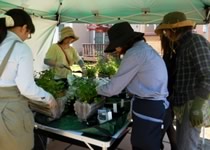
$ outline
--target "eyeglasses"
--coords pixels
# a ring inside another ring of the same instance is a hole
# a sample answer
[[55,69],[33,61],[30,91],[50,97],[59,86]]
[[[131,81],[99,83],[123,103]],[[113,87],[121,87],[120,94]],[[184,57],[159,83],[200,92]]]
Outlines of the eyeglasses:
[[27,39],[31,39],[32,35],[31,37],[31,31],[28,29],[27,28],[26,32],[28,35]]
[[31,39],[32,35],[31,37],[31,33],[28,34],[28,39]]

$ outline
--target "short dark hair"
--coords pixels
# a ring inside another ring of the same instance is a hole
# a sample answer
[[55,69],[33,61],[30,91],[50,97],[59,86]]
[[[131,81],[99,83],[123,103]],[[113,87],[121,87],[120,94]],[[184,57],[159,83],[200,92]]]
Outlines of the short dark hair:
[[8,11],[4,14],[8,15],[12,17],[14,21],[14,27],[18,26],[22,26],[26,24],[28,29],[28,31],[29,29],[31,33],[34,33],[35,32],[35,28],[31,18],[29,14],[23,10],[21,9],[12,9]]
[[14,26],[12,27],[6,27],[5,20],[5,18],[0,18],[0,43],[4,40],[7,34],[7,29],[19,26],[27,25],[27,29],[31,32],[29,33],[34,33],[35,31],[35,27],[29,14],[22,9],[12,9],[8,10],[5,14],[5,15],[11,16],[14,21]]

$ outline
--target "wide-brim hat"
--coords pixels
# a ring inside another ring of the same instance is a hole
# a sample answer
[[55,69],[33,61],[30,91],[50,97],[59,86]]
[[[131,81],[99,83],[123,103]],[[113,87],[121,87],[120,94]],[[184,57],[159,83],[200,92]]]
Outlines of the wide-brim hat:
[[131,26],[128,22],[120,22],[122,23],[117,23],[115,24],[109,29],[107,33],[108,33],[109,43],[107,47],[105,48],[104,52],[106,53],[110,53],[115,51],[115,48],[125,45],[126,42],[127,44],[127,41],[133,39],[131,38],[142,37],[145,35],[143,33],[139,32],[134,32],[133,28]]
[[179,28],[189,26],[193,27],[197,24],[195,22],[191,20],[187,20],[186,15],[184,13],[180,12],[179,12],[175,11],[177,12],[172,12],[165,15],[162,22],[159,24],[155,30],[155,33],[159,35],[162,31],[162,30],[167,29]]
[[75,34],[72,28],[70,27],[63,27],[65,28],[61,29],[60,34],[59,42],[63,41],[65,38],[70,37],[74,38],[74,41],[72,42],[74,42],[79,39],[79,37],[75,35]]

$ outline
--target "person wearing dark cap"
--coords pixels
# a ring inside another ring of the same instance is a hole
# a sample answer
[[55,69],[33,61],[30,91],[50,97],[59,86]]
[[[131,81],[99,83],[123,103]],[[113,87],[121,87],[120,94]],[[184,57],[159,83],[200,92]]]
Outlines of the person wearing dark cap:
[[45,64],[50,66],[55,72],[55,77],[53,77],[57,80],[61,80],[60,79],[66,80],[68,74],[71,74],[72,72],[70,68],[74,63],[77,63],[81,68],[83,73],[87,72],[83,61],[79,55],[75,48],[74,48],[69,44],[71,44],[79,39],[80,38],[76,36],[72,28],[70,27],[65,27],[61,29],[60,34],[59,42],[52,45],[51,46],[46,54],[44,61]]
[[174,73],[175,71],[175,75],[173,75],[172,92],[169,98],[172,104],[173,108],[176,118],[176,137],[178,150],[198,150],[199,141],[201,130],[201,126],[209,126],[210,116],[209,112],[210,88],[210,45],[208,41],[202,36],[193,32],[192,32],[195,26],[195,22],[187,19],[185,14],[181,12],[170,12],[164,16],[162,23],[156,28],[155,32],[159,35],[165,36],[169,41],[169,48],[176,53]]
[[131,26],[128,22],[122,22],[113,25],[108,31],[109,44],[105,50],[106,53],[110,53],[114,52],[120,55],[123,55],[119,68],[116,74],[112,77],[108,83],[97,87],[96,89],[98,94],[109,97],[121,93],[122,90],[126,88],[128,92],[133,95],[131,107],[132,109],[132,118],[133,120],[131,138],[131,143],[134,150],[160,150],[160,144],[163,125],[163,121],[166,109],[168,108],[169,104],[166,98],[168,96],[167,83],[168,78],[165,63],[161,57],[151,46],[147,44],[144,38],[144,34],[139,32],[135,32]]

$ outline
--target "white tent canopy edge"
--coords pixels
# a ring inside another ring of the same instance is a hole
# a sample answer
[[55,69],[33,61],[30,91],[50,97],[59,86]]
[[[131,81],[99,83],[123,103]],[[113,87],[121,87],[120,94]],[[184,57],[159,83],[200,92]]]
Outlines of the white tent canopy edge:
[[163,16],[167,13],[171,11],[180,11],[185,12],[188,18],[193,20],[199,23],[205,23],[209,21],[209,12],[210,0],[43,0],[0,0],[0,13],[3,13],[7,10],[13,8],[22,8],[31,14],[39,17],[45,19],[51,20],[55,20],[59,22],[68,22],[75,23],[73,22],[86,23],[111,24],[122,21],[128,21],[131,23],[143,23],[147,24],[151,23],[153,24],[160,23]]

